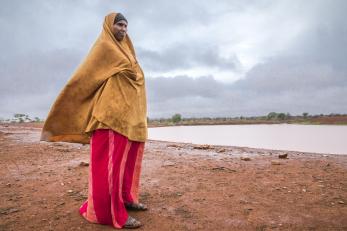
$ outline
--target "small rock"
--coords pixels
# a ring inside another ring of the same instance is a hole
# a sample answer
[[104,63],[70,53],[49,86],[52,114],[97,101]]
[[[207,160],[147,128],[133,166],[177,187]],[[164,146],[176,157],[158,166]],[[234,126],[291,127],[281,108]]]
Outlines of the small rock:
[[277,161],[273,161],[275,160],[271,161],[271,164],[274,165],[281,165],[281,163]]
[[69,190],[66,192],[70,193],[73,193],[73,190]]
[[345,204],[345,202],[341,200],[337,202],[340,204]]
[[244,209],[244,213],[245,215],[249,215],[250,214],[250,210]]
[[19,209],[15,208],[12,208],[8,209],[6,212],[5,210],[5,214],[9,214],[14,213],[19,211]]
[[248,157],[241,157],[240,159],[244,161],[250,161],[252,159]]
[[7,183],[6,185],[7,187],[11,187],[11,183]]
[[305,188],[301,190],[304,192],[308,192],[307,191]]
[[162,167],[166,167],[175,166],[175,163],[171,162],[165,162],[162,166]]
[[81,161],[79,165],[79,166],[83,166],[81,167],[85,166],[89,166],[89,163],[82,161]]
[[236,170],[232,169],[222,166],[217,166],[219,167],[215,167],[211,168],[211,170],[216,171],[223,171],[232,172],[236,172]]
[[239,203],[244,204],[249,204],[250,202],[246,200],[242,199],[239,201]]
[[165,147],[172,147],[177,148],[181,148],[181,146],[176,144],[169,144]]
[[212,145],[205,144],[207,145],[198,145],[193,147],[193,149],[200,149],[205,150],[213,148],[210,146]]
[[223,148],[221,149],[220,149],[215,152],[220,153],[221,153],[226,151],[227,150]]
[[289,156],[287,155],[289,154],[286,153],[278,155],[278,158],[283,159],[285,159]]

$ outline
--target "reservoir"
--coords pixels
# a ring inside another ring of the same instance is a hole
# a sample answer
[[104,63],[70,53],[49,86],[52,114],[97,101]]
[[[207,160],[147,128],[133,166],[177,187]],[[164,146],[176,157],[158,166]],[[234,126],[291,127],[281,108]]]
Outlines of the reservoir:
[[258,148],[307,152],[331,154],[343,154],[347,155],[347,126],[339,125],[305,125],[283,124],[261,124],[257,125],[224,125],[192,126],[177,126],[165,127],[149,128],[149,139],[156,140],[202,144],[236,146],[243,147]]

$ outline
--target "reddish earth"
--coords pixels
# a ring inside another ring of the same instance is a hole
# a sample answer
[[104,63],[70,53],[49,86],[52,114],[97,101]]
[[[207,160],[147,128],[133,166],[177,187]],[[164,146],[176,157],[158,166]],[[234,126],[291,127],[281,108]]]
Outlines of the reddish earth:
[[[326,155],[310,153],[288,152],[224,146],[196,146],[192,144],[153,141],[149,140],[146,144],[141,181],[141,189],[140,200],[150,207],[148,212],[129,212],[145,225],[138,230],[321,230],[347,230],[347,155]],[[39,142],[40,125],[26,124],[0,124],[0,230],[114,230],[110,227],[89,223],[79,215],[78,208],[87,197],[88,167],[80,162],[89,162],[89,145]],[[277,156],[287,153],[288,158],[281,159]]]
[[321,117],[313,118],[312,117],[311,122],[315,123],[328,124],[347,124],[347,116],[323,116],[325,117]]

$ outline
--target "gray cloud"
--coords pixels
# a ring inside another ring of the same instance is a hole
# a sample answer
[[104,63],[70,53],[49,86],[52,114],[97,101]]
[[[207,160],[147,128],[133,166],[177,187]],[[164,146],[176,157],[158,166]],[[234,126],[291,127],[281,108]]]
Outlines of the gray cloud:
[[[266,114],[271,111],[280,111],[298,114],[303,112],[316,113],[347,113],[347,24],[344,19],[347,2],[342,0],[280,1],[263,0],[259,1],[219,1],[213,4],[208,1],[129,1],[125,2],[103,1],[26,1],[12,0],[3,2],[0,11],[0,80],[0,117],[11,117],[13,113],[26,113],[32,116],[45,117],[51,105],[61,89],[87,53],[100,31],[104,15],[111,11],[122,11],[129,20],[129,31],[147,78],[148,109],[150,117],[166,117],[178,112],[186,116],[233,116]],[[220,77],[218,71],[237,74],[245,70],[237,81],[228,83],[217,81]],[[212,71],[205,74],[192,75],[191,68],[204,68]],[[162,71],[171,78],[158,77]],[[178,69],[182,69],[180,76],[173,72]],[[158,73],[154,77],[152,72]]]
[[0,93],[2,96],[10,94],[15,96],[19,95],[36,94],[42,92],[60,89],[67,80],[82,59],[81,55],[78,51],[74,50],[58,49],[60,50],[54,50],[43,52],[28,53],[24,55],[12,57],[7,57],[5,61],[1,63],[1,79],[3,83],[0,87]]
[[219,97],[220,91],[224,89],[223,84],[216,81],[211,76],[201,77],[196,79],[186,76],[177,76],[172,78],[165,78],[161,77],[155,78],[151,78],[147,79],[146,83],[149,90],[148,93],[149,97],[155,101],[162,101],[174,99],[179,99],[187,97],[215,98]]
[[61,49],[44,52],[27,53],[26,55],[7,57],[5,61],[0,64],[1,70],[0,69],[1,78],[0,93],[1,101],[0,99],[1,116],[6,117],[10,117],[15,113],[27,113],[33,116],[43,116],[47,114],[51,104],[57,95],[81,60],[82,56],[77,50],[68,50]]
[[[192,78],[179,76],[171,78],[154,78],[147,81],[148,93],[150,104],[150,111],[149,116],[158,118],[171,116],[176,113],[181,113],[184,117],[201,116],[244,116],[265,115],[271,111],[284,112],[288,112],[292,114],[300,114],[304,112],[309,112],[313,114],[328,113],[343,113],[347,111],[347,80],[342,76],[336,77],[336,82],[327,80],[331,73],[326,73],[327,76],[317,77],[316,73],[311,70],[304,72],[301,70],[290,70],[294,73],[300,71],[304,78],[297,77],[293,78],[283,78],[280,72],[273,71],[268,65],[261,67],[257,67],[255,71],[257,75],[250,74],[247,78],[243,79],[231,84],[220,83],[211,77]],[[263,77],[259,81],[259,76]]]
[[149,69],[155,71],[166,71],[178,69],[183,69],[191,67],[197,67],[202,66],[210,68],[217,68],[223,70],[233,70],[240,66],[240,63],[238,59],[235,55],[230,58],[225,58],[220,56],[217,47],[210,47],[202,45],[198,46],[197,44],[176,44],[168,49],[164,49],[160,52],[152,51],[139,48],[137,54],[142,61],[143,65],[145,69]]

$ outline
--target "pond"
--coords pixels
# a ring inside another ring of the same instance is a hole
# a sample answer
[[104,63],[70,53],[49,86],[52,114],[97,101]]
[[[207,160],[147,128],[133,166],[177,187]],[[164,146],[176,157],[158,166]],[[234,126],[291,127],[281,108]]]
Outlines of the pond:
[[309,152],[332,154],[347,154],[347,126],[339,125],[304,125],[282,124],[275,124],[271,125],[259,124],[257,125],[219,125],[197,126],[177,126],[167,127],[149,128],[149,139],[200,144],[223,145],[270,149]]

